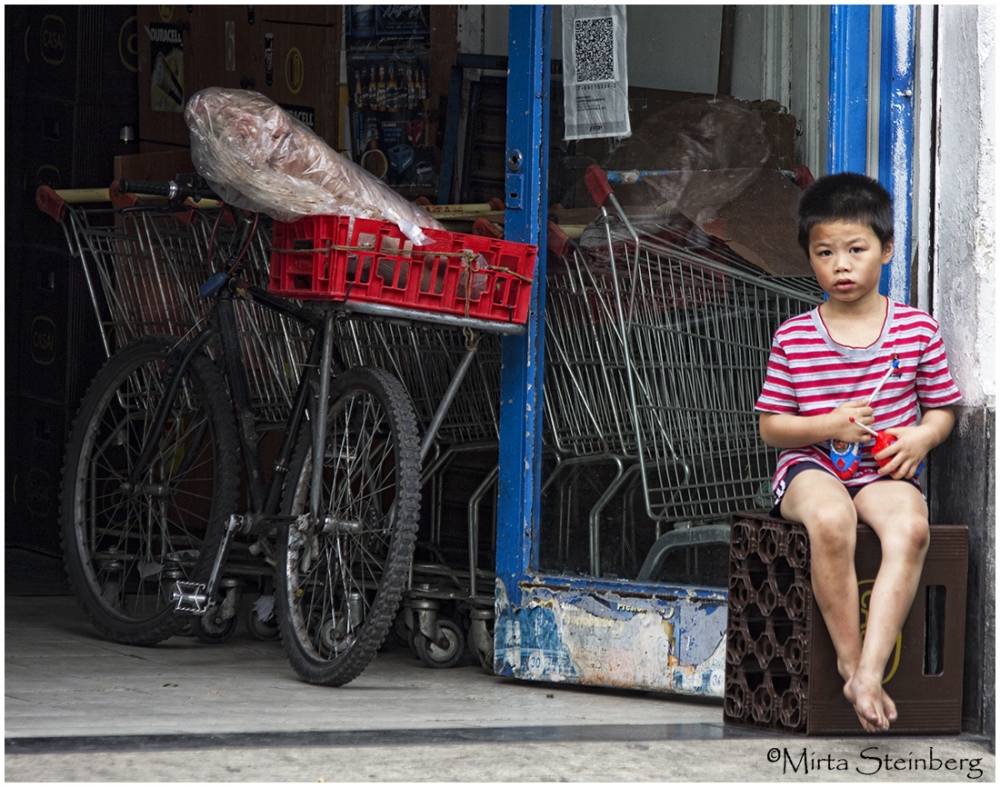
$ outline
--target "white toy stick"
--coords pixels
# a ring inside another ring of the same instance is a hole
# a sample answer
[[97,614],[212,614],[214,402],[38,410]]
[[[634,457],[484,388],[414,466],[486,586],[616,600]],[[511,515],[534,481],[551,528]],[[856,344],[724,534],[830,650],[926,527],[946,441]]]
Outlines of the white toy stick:
[[878,437],[879,433],[867,426],[856,421],[854,417],[850,417],[849,420],[866,431],[874,437]]
[[890,369],[888,371],[881,380],[867,400],[866,406],[870,406],[872,402],[878,394],[889,377],[898,369],[899,365],[898,357],[894,357],[891,363]]

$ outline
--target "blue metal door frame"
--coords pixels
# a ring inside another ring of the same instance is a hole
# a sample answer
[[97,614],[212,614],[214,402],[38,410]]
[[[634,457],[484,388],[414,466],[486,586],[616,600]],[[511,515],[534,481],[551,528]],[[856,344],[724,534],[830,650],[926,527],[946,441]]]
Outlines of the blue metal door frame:
[[[497,519],[495,671],[517,678],[626,686],[685,694],[723,696],[725,663],[726,591],[718,588],[672,587],[582,577],[548,576],[538,571],[544,351],[549,79],[551,11],[549,6],[514,5],[510,7],[505,232],[507,239],[537,244],[539,252],[527,333],[503,339],[502,355],[499,488]],[[831,11],[829,154],[828,171],[865,171],[867,151],[869,6],[832,6]],[[906,117],[898,123],[902,131],[880,145],[896,200],[909,199]],[[907,97],[905,76],[882,84],[882,127],[904,114]],[[883,11],[883,40],[906,41],[897,34],[897,25],[906,25],[906,9]],[[905,289],[908,296],[908,250],[892,265],[905,267]],[[912,12],[910,8],[910,41],[912,46]]]
[[505,190],[505,238],[539,246],[527,333],[503,339],[500,420],[500,453],[497,522],[497,590],[515,606],[520,606],[519,582],[537,562],[541,458],[545,280],[546,258],[543,230],[547,206],[548,108],[551,10],[546,6],[516,5],[510,9],[508,61],[509,66]]
[[499,491],[497,529],[495,668],[498,673],[529,679],[635,686],[684,693],[722,695],[724,676],[724,637],[727,600],[723,589],[677,588],[577,577],[547,576],[538,572],[544,351],[545,231],[547,224],[548,116],[551,9],[546,6],[514,6],[510,8],[505,235],[508,239],[538,244],[539,252],[528,329],[524,335],[504,338],[502,354]]
[[899,302],[909,302],[911,279],[911,255],[914,128],[915,48],[915,10],[913,5],[886,5],[881,7],[881,44],[878,178],[893,196],[895,248],[892,262],[883,270],[880,291]]
[[830,64],[829,77],[828,172],[865,172],[867,167],[869,110],[869,59],[871,16],[875,8],[881,17],[878,130],[879,134],[878,179],[893,195],[895,226],[895,251],[892,261],[883,270],[879,291],[898,301],[908,302],[910,291],[913,161],[914,66],[915,59],[914,7],[907,5],[835,5],[830,7]]

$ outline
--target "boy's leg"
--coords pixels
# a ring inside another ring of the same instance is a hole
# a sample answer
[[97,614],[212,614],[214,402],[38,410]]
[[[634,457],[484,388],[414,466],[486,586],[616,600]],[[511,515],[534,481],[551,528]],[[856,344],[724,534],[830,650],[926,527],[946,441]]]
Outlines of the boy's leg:
[[[852,678],[861,658],[862,648],[860,633],[859,594],[854,560],[857,524],[857,511],[844,485],[832,474],[820,469],[803,470],[791,480],[779,506],[783,517],[803,523],[810,535],[811,575],[813,592],[837,654],[838,670],[845,683]],[[867,731],[873,731],[863,717],[862,724]]]
[[896,716],[895,706],[882,689],[882,680],[887,663],[914,599],[929,541],[928,509],[923,497],[912,483],[890,479],[868,485],[857,494],[854,501],[860,519],[870,525],[881,541],[882,560],[869,600],[869,611],[861,657],[855,670],[845,687],[845,695],[854,704],[859,716],[866,718],[881,731],[885,731]]

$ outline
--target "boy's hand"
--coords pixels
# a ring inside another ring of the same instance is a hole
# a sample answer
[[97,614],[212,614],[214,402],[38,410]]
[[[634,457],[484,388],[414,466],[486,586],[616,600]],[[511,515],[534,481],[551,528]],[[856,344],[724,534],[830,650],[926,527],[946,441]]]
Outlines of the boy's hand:
[[[880,462],[879,474],[889,476],[896,480],[913,478],[921,463],[933,446],[929,440],[929,436],[918,427],[899,427],[882,430],[898,439],[873,457]],[[891,456],[892,460],[883,465],[881,463]]]
[[828,414],[831,421],[831,430],[830,439],[851,443],[862,443],[871,440],[869,433],[857,425],[862,424],[869,427],[874,423],[873,410],[865,400],[854,400],[842,404]]
[[876,460],[892,457],[892,460],[879,470],[879,475],[888,475],[895,479],[912,478],[928,453],[946,439],[954,424],[954,415],[951,407],[927,409],[922,416],[921,423],[916,426],[888,428],[882,431],[897,438],[896,442],[875,455]]

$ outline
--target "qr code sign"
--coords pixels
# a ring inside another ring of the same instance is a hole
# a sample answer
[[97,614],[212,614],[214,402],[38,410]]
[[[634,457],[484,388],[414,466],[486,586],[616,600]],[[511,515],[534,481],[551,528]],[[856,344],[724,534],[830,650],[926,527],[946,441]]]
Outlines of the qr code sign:
[[615,80],[614,22],[613,17],[578,19],[574,21],[574,49],[578,82],[582,83]]

